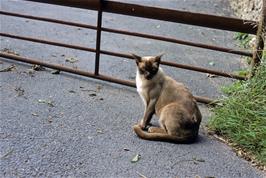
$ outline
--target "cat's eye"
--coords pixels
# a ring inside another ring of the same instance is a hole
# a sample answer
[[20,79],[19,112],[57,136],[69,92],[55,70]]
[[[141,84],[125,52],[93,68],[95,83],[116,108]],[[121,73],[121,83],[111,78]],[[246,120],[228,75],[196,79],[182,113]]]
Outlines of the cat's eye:
[[139,70],[140,74],[144,74],[145,72],[145,70],[141,69]]

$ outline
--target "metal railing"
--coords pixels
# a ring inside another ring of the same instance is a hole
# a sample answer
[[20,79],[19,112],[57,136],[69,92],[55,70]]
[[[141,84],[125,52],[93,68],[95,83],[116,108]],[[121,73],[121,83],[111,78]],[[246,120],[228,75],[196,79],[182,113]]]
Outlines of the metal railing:
[[[46,67],[68,72],[98,79],[135,87],[135,83],[131,81],[123,80],[100,74],[99,68],[100,62],[100,55],[102,54],[125,58],[133,59],[131,55],[111,51],[101,50],[101,31],[133,36],[157,40],[184,45],[202,48],[227,53],[252,57],[254,54],[250,52],[239,50],[198,43],[154,35],[147,34],[115,29],[102,27],[102,16],[103,12],[113,13],[132,16],[154,19],[200,26],[217,29],[241,32],[252,34],[256,34],[258,30],[258,22],[233,18],[189,12],[152,7],[126,3],[109,1],[107,0],[89,0],[91,1],[83,0],[24,0],[29,1],[45,3],[92,10],[98,10],[97,22],[97,26],[60,20],[56,19],[28,15],[0,10],[0,14],[4,15],[30,19],[78,27],[90,29],[97,31],[96,42],[96,49],[82,46],[68,44],[45,39],[41,39],[5,33],[0,33],[0,36],[51,45],[86,51],[95,53],[95,68],[93,73],[55,64],[48,63],[35,59],[12,55],[2,52],[0,53],[0,57],[3,57],[28,63],[41,65]],[[248,78],[230,73],[223,72],[200,67],[182,64],[166,61],[162,61],[162,64],[165,65],[194,71],[212,74],[220,76],[242,80],[246,80]],[[214,101],[206,97],[194,96],[199,102],[208,103]]]

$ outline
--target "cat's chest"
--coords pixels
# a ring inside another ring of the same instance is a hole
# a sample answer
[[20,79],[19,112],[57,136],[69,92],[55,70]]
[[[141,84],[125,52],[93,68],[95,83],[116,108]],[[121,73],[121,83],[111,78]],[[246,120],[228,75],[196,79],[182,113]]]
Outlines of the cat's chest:
[[136,78],[136,82],[137,90],[139,94],[143,92],[144,83],[143,82],[139,74],[137,72]]
[[147,96],[145,91],[146,91],[144,88],[144,83],[139,74],[137,73],[136,77],[136,81],[137,91],[141,98],[144,104],[146,104],[146,102],[147,98],[146,98]]

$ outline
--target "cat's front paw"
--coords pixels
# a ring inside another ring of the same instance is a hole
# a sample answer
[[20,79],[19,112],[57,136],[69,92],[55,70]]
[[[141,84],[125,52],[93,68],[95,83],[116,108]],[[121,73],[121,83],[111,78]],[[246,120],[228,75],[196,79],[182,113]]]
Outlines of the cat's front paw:
[[146,127],[145,122],[144,124],[143,118],[138,124],[141,129],[144,130]]

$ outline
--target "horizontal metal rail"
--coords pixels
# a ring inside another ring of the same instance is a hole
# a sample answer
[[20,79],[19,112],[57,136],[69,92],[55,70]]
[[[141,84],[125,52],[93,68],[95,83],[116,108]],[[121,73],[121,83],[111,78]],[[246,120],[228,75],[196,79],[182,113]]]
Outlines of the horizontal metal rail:
[[[55,64],[44,62],[40,60],[23,57],[15,55],[12,55],[4,52],[0,52],[0,57],[16,60],[22,62],[39,65],[53,69],[54,69],[71,73],[96,79],[98,79],[124,85],[132,87],[136,87],[136,85],[135,83],[131,81],[123,80],[115,78],[100,74],[96,75],[93,73],[72,68]],[[215,103],[213,102],[215,101],[206,97],[196,96],[194,96],[197,101],[202,103],[209,104]]]
[[118,14],[147,18],[160,20],[173,22],[212,28],[231,31],[241,32],[253,34],[256,34],[258,22],[249,20],[244,20],[235,18],[218,16],[199,13],[195,13],[177,10],[146,6],[134,4],[104,0],[105,1],[95,0],[24,0],[27,1],[37,2],[72,7],[94,10],[99,10],[101,6],[103,12],[115,13]]
[[[161,64],[168,66],[190,70],[204,73],[213,74],[219,76],[227,77],[228,78],[232,78],[240,80],[248,80],[246,79],[248,78],[244,77],[234,74],[228,73],[220,71],[212,70],[204,68],[194,66],[190,65],[180,64],[172,62],[166,61],[161,61]],[[120,53],[114,52],[109,51],[101,50],[101,53],[104,54],[113,56],[126,58],[131,59],[133,59],[132,55]]]
[[96,52],[96,50],[92,48],[85,47],[76,45],[72,45],[64,43],[48,40],[41,39],[35,38],[27,37],[16,35],[11,34],[3,33],[0,32],[0,36],[2,36],[16,39],[28,41],[39,43],[52,45],[57,46],[69,48],[74,49],[85,51],[92,52]]
[[[240,55],[252,57],[253,53],[242,50],[238,50],[210,45],[199,43],[192,42],[166,37],[159,36],[155,35],[146,34],[133,32],[108,28],[102,27],[101,30],[107,32],[120,34],[133,36],[157,40],[174,43],[184,45],[196,47],[223,52]],[[35,16],[20,14],[11,12],[1,11],[0,10],[0,14],[5,15],[17,17],[25,18],[42,21],[55,23],[60,24],[67,25],[84,28],[95,30],[97,30],[96,26],[78,23],[65,21],[61,20]]]
[[0,10],[0,14],[3,15],[12,16],[17,17],[30,19],[35,20],[48,22],[60,24],[74,26],[84,28],[92,29],[96,30],[97,28],[96,26],[84,24],[73,22],[65,21],[57,19],[55,19],[44,17],[35,16],[23,14],[10,12]]
[[[242,80],[246,80],[246,78],[241,76],[224,72],[213,70],[208,69],[194,66],[181,64],[175,63],[174,62],[162,61],[161,64],[173,67],[175,67],[190,70],[197,71],[199,72],[212,74],[225,77],[237,79]],[[4,33],[0,33],[0,36],[8,37],[16,39],[24,40],[29,41],[46,44],[64,47],[86,51],[92,52],[96,52],[96,50],[94,49],[81,46],[65,44],[66,43],[61,43],[53,41],[46,40],[33,38],[20,36],[16,35],[8,34]],[[120,53],[103,50],[100,50],[101,55],[102,54],[131,59],[133,59],[132,55]]]

